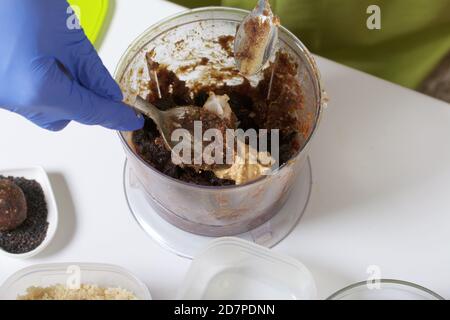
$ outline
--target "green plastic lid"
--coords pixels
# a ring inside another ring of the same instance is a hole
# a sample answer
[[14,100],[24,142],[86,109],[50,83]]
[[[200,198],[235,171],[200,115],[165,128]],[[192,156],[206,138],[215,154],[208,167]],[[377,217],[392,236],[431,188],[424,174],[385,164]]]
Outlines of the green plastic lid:
[[72,6],[77,7],[78,10],[74,10],[81,15],[79,17],[82,26],[87,36],[92,43],[95,43],[99,35],[108,12],[109,2],[108,0],[69,0],[69,2]]

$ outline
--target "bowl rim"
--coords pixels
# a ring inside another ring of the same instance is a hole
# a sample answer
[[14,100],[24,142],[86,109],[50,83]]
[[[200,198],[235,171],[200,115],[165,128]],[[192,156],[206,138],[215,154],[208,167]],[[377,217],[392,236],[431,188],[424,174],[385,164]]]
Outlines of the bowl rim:
[[[273,171],[270,175],[262,176],[256,179],[240,185],[210,186],[196,184],[183,181],[169,176],[158,170],[146,162],[140,157],[136,153],[129,145],[123,135],[124,131],[117,131],[119,138],[126,149],[138,162],[144,164],[144,166],[164,178],[189,188],[208,190],[234,190],[247,187],[264,181],[271,176],[275,176],[283,169],[299,158],[302,154],[310,145],[311,141],[316,134],[323,113],[324,105],[327,99],[323,85],[320,72],[316,62],[312,54],[299,38],[286,28],[280,25],[279,30],[294,40],[294,45],[302,51],[312,71],[316,77],[314,78],[317,90],[317,95],[315,98],[317,106],[316,117],[311,133],[302,147],[296,155]],[[133,40],[122,55],[117,64],[114,73],[114,79],[118,81],[118,73],[122,66],[126,61],[128,55],[147,34],[155,30],[174,19],[193,14],[212,11],[233,13],[233,12],[245,15],[251,11],[237,8],[222,6],[208,6],[192,9],[188,9],[171,15],[151,25]]]
[[[421,292],[429,295],[437,300],[445,300],[443,297],[431,290],[417,284],[410,282],[401,280],[391,279],[376,279],[380,284],[391,285],[395,286],[397,288],[405,287],[415,289]],[[343,288],[337,291],[327,298],[326,300],[340,300],[345,296],[351,293],[351,291],[355,289],[364,287],[367,285],[367,281],[362,281],[350,285]]]
[[[0,247],[0,255],[15,259],[23,260],[31,258],[39,254],[50,245],[56,234],[59,222],[59,211],[52,185],[48,175],[44,168],[40,166],[29,166],[31,167],[9,168],[0,170],[0,174],[11,174],[15,172],[23,172],[25,175],[13,177],[22,177],[29,180],[32,179],[38,182],[43,190],[47,206],[47,219],[48,227],[46,235],[41,244],[31,251],[19,254],[10,253]],[[42,179],[37,179],[26,174],[32,171],[39,173]]]

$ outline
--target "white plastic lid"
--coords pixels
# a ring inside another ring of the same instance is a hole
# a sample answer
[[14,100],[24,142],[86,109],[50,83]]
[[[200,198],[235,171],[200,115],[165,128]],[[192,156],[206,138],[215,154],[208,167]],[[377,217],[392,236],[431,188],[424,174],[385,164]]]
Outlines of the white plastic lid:
[[205,299],[210,300],[263,300],[270,299],[285,300],[308,300],[317,298],[317,292],[314,280],[308,269],[298,261],[292,258],[278,254],[268,249],[247,241],[235,238],[221,238],[211,242],[205,250],[195,257],[188,272],[183,285],[179,292],[178,298],[189,300]]

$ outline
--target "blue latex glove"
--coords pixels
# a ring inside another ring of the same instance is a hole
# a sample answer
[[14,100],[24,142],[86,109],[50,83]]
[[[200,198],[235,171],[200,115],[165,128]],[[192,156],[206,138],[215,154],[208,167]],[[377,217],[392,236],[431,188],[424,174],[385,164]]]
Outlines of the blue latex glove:
[[0,106],[13,112],[20,114],[43,128],[55,131],[63,129],[71,120],[90,125],[99,125],[116,130],[134,130],[143,127],[143,119],[135,114],[133,110],[122,103],[122,94],[118,86],[104,66],[92,45],[76,22],[67,2],[63,0],[1,0],[0,11]]

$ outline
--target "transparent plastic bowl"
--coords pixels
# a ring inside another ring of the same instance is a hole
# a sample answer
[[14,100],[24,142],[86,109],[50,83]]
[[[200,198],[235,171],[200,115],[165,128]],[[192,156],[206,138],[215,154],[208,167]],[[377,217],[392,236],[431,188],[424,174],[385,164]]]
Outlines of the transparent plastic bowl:
[[[258,227],[273,217],[285,203],[301,168],[306,163],[310,140],[316,130],[325,98],[322,92],[319,74],[313,57],[301,42],[285,28],[280,28],[280,47],[299,63],[298,78],[301,82],[304,96],[304,107],[297,116],[311,122],[309,135],[298,139],[302,146],[301,151],[286,164],[282,166],[272,175],[238,186],[212,187],[194,185],[177,180],[165,175],[148,164],[137,155],[131,142],[132,132],[119,132],[130,167],[139,181],[140,187],[149,203],[159,215],[172,224],[188,232],[212,237],[237,235]],[[119,62],[114,78],[120,83],[126,101],[131,102],[136,94],[145,96],[148,91],[146,84],[150,80],[145,60],[145,53],[155,49],[157,60],[174,68],[205,56],[224,67],[234,66],[234,59],[222,55],[211,39],[216,39],[222,35],[234,35],[236,28],[248,12],[243,10],[220,7],[207,7],[178,14],[152,26],[133,42]],[[204,80],[194,72],[182,78],[190,84]],[[177,49],[177,42],[184,39],[184,49]],[[209,41],[209,45],[205,45],[205,41]]]
[[316,299],[317,293],[314,280],[308,269],[298,261],[292,258],[277,254],[268,249],[243,240],[232,238],[222,238],[214,241],[194,259],[178,295],[178,299],[193,300],[264,300],[268,299],[283,300],[307,300]]
[[140,300],[152,300],[151,296],[146,286],[140,280],[124,269],[113,265],[84,263],[60,263],[56,264],[36,265],[24,269],[16,273],[6,280],[4,284],[0,287],[0,300],[16,300],[19,295],[24,295],[29,287],[46,287],[59,284],[66,285],[72,274],[67,272],[71,266],[79,268],[81,279],[81,284],[90,284],[105,287],[121,288],[132,292]]
[[383,279],[379,281],[379,288],[369,288],[366,281],[357,283],[340,290],[328,298],[328,300],[445,300],[442,297],[430,290],[416,284],[399,280]]

